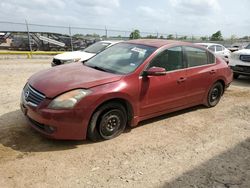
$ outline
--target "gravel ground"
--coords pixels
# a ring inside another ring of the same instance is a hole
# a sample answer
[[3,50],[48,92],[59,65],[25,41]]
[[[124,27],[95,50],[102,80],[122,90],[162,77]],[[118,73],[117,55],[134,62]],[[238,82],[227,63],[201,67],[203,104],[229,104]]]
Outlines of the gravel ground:
[[142,122],[137,128],[127,129],[125,133],[112,140],[95,143],[87,141],[56,141],[45,138],[28,127],[24,117],[19,108],[19,100],[21,91],[28,77],[38,71],[50,67],[50,59],[37,59],[33,60],[21,59],[15,59],[0,60],[0,87],[1,91],[0,114],[0,187],[84,187],[168,187],[172,188],[187,187],[200,188],[205,187],[224,188],[250,188],[250,78],[242,77],[234,82],[224,95],[220,103],[214,108],[207,108],[200,106],[180,111]]

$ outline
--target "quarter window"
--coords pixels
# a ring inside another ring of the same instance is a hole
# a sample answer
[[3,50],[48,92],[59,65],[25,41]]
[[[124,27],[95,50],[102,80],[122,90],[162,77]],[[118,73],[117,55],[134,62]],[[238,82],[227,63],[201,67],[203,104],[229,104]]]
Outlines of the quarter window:
[[215,56],[210,52],[208,52],[208,59],[209,59],[208,63],[211,64],[215,63]]
[[191,47],[186,46],[185,49],[186,57],[188,65],[188,67],[193,67],[197,66],[206,65],[208,62],[207,54],[206,50],[201,49],[197,48]]
[[183,66],[182,55],[182,47],[172,47],[174,48],[170,48],[162,52],[157,56],[153,59],[148,68],[153,67],[161,67],[166,69],[166,71],[171,71],[179,69],[181,69],[185,66]]

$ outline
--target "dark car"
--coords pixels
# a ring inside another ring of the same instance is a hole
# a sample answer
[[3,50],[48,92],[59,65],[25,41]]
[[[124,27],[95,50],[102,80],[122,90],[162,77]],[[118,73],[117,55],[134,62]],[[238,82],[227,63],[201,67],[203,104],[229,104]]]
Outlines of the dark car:
[[122,133],[126,126],[136,126],[140,121],[171,112],[201,104],[211,107],[217,105],[226,87],[228,87],[232,80],[232,72],[224,60],[215,57],[213,53],[202,47],[189,43],[153,39],[155,40],[133,40],[117,44],[107,49],[84,63],[75,63],[48,69],[35,74],[29,79],[22,92],[21,106],[22,110],[33,128],[45,135],[52,138],[61,139],[74,139],[78,140],[88,138],[92,140],[106,139],[110,139],[115,137]]

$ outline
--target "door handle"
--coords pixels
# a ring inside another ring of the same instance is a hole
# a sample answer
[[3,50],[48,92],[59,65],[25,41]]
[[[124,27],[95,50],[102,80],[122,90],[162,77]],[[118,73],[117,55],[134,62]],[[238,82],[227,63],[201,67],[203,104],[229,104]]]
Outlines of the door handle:
[[186,79],[187,78],[182,77],[178,79],[177,82],[180,83],[184,82]]
[[211,69],[210,74],[215,74],[216,72],[216,70],[212,70]]

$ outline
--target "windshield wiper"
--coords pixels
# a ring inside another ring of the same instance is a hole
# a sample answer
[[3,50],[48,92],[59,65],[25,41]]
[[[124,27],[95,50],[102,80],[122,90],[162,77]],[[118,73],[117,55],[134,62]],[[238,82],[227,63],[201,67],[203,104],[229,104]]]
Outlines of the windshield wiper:
[[99,70],[105,72],[110,72],[110,71],[101,67],[97,66],[88,66],[94,69]]

